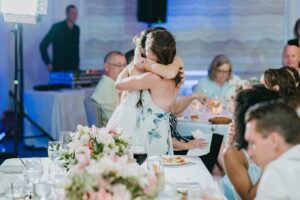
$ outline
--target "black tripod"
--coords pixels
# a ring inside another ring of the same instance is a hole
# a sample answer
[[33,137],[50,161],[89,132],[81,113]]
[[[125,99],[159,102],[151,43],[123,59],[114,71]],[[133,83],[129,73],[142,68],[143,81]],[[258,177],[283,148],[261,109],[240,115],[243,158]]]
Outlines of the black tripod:
[[14,132],[14,157],[18,157],[18,142],[19,134],[23,132],[24,128],[23,117],[24,110],[23,99],[24,88],[23,63],[23,26],[20,24],[16,24],[14,30],[13,28],[12,32],[14,36],[14,63],[15,67],[14,76],[14,126],[13,134]]
[[14,83],[14,94],[12,95],[14,98],[14,156],[17,157],[18,155],[18,144],[19,136],[23,136],[24,130],[24,119],[26,119],[38,129],[42,132],[42,135],[34,136],[30,136],[23,139],[28,139],[38,137],[46,137],[51,140],[53,139],[46,131],[27,115],[24,111],[24,76],[23,53],[23,28],[22,24],[16,24],[15,28],[12,30],[14,37],[14,60],[15,64]]

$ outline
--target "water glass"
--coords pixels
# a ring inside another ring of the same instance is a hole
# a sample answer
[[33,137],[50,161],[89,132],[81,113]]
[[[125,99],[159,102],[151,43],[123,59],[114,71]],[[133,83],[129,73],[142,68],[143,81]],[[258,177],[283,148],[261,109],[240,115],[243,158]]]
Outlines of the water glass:
[[152,157],[148,157],[147,162],[147,166],[148,170],[153,172],[155,173],[159,173],[157,172],[163,171],[163,165],[161,157],[157,156],[150,156]]
[[24,187],[23,185],[19,185],[17,186],[13,184],[11,184],[10,187],[8,187],[5,191],[5,199],[11,200],[20,199],[24,199],[26,192],[25,193]]
[[190,187],[188,188],[187,197],[188,200],[196,200],[201,199],[201,198],[204,193],[203,194],[203,189],[201,187],[197,186],[198,187]]
[[179,200],[181,199],[179,194],[178,194],[176,190],[172,184],[167,184],[164,190],[165,191],[162,191],[158,197],[158,200]]
[[161,157],[157,156],[150,156],[152,157],[148,157],[147,162],[147,167],[149,172],[155,174],[157,178],[157,185],[159,189],[160,192],[164,190],[165,186],[165,176],[164,172],[163,163]]
[[51,192],[51,188],[49,183],[45,181],[41,181],[37,183],[34,186],[34,193],[38,198],[42,200],[47,199],[47,197],[50,193]]
[[25,181],[26,179],[29,183],[29,184],[33,185],[39,182],[39,181],[43,174],[43,166],[40,159],[28,159],[30,160],[26,160],[24,170]]

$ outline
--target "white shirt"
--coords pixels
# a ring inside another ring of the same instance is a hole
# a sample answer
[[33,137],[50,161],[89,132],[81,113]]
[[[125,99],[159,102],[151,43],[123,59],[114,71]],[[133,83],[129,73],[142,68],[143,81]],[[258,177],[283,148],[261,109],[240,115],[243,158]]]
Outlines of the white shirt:
[[107,122],[111,116],[119,102],[119,93],[115,86],[115,81],[109,77],[105,75],[103,75],[101,79],[97,85],[94,92],[91,97],[93,99],[97,102],[100,107],[102,112],[102,116],[101,123],[104,126],[106,126]]
[[288,200],[300,200],[300,144],[293,147],[279,157],[275,160],[268,164],[264,171],[259,184],[256,196],[256,200]]

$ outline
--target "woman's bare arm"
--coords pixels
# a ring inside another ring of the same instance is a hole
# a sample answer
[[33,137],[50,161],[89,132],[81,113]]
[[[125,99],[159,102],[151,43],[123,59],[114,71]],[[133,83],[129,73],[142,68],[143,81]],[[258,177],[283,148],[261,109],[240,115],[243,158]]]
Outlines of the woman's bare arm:
[[198,100],[203,104],[205,104],[206,100],[206,97],[201,93],[193,93],[192,95],[188,96],[179,96],[179,97],[175,103],[174,111],[173,111],[175,115],[177,115],[181,113],[191,104],[193,100],[197,99]]
[[203,148],[207,146],[207,141],[204,139],[195,139],[188,141],[190,142],[185,142],[179,141],[173,138],[172,137],[172,141],[174,150],[187,150],[195,148]]
[[254,199],[256,194],[258,184],[257,182],[254,186],[252,183],[250,178],[248,174],[248,168],[247,170],[248,164],[247,165],[246,162],[243,152],[238,150],[236,146],[231,146],[227,148],[226,149],[224,153],[224,162],[226,173],[228,176],[235,189],[242,199],[249,200]]
[[183,68],[183,62],[181,58],[176,56],[171,64],[167,65],[159,64],[148,59],[147,59],[146,63],[144,67],[146,71],[149,71],[159,75],[167,79],[171,79],[175,78],[180,68]]
[[116,88],[119,90],[124,90],[133,91],[147,89],[157,88],[163,79],[159,77],[159,76],[150,72],[147,72],[143,74],[139,75],[129,76],[128,70],[125,68],[120,74],[117,79],[116,82]]

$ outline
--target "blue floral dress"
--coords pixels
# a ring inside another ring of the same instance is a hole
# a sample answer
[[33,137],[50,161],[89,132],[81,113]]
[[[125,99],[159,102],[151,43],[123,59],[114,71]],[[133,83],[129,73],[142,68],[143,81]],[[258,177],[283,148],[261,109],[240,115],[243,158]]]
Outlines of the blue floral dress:
[[[124,133],[128,136],[133,138],[137,136],[141,136],[145,139],[148,146],[148,155],[173,155],[173,149],[169,119],[170,113],[165,111],[153,103],[149,90],[143,90],[140,96],[140,91],[135,91],[130,93],[121,103],[112,116],[108,123],[107,127],[117,127],[124,128]],[[141,99],[142,105],[139,107],[136,105],[141,95]]]

